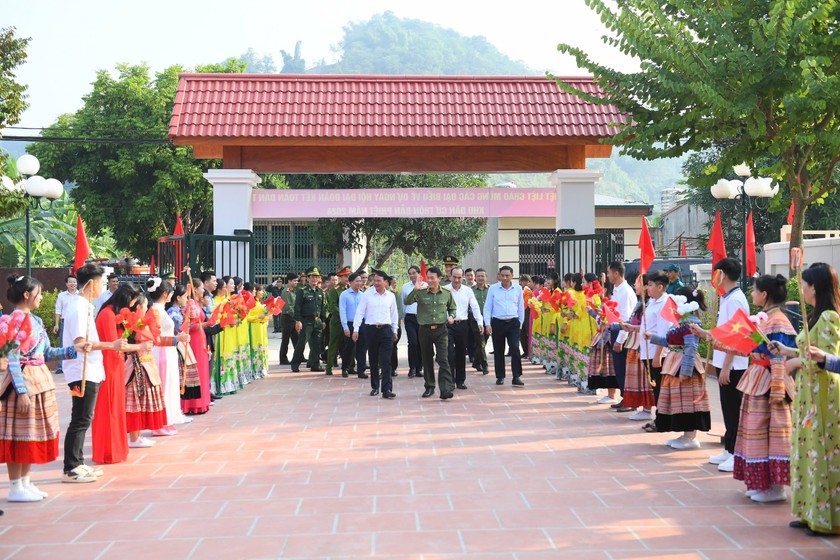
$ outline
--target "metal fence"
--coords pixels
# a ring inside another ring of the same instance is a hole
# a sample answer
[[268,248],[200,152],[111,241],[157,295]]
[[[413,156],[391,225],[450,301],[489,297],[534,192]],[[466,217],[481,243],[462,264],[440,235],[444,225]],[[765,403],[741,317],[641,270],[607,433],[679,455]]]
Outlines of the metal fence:
[[609,263],[615,260],[616,250],[616,244],[614,236],[610,234],[575,235],[568,235],[556,234],[555,239],[555,270],[562,275],[566,273],[575,273],[581,270],[597,274],[606,273]]
[[254,269],[253,234],[248,232],[237,235],[225,236],[202,234],[186,234],[182,236],[169,236],[161,238],[158,243],[158,270],[161,275],[172,273],[182,281],[187,279],[183,271],[185,265],[189,266],[195,278],[202,270],[213,270],[219,275],[238,276],[246,280],[251,280],[251,273]]

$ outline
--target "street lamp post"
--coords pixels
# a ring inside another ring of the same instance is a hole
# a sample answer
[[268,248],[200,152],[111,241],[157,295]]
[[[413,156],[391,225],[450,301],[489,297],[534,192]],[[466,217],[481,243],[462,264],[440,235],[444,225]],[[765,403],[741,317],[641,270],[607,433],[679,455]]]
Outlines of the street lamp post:
[[[743,230],[745,233],[749,209],[759,208],[758,199],[769,199],[776,195],[779,189],[778,184],[773,185],[770,177],[753,177],[749,166],[743,163],[734,167],[733,170],[740,179],[731,180],[721,179],[711,187],[711,193],[714,198],[721,200],[729,199],[741,201],[741,205],[743,220]],[[746,236],[744,232],[741,254],[742,258],[741,265],[741,289],[746,291],[748,283],[746,268]]]
[[[47,179],[37,174],[40,168],[40,163],[34,155],[25,154],[17,159],[17,170],[22,179],[16,184],[7,177],[0,178],[3,187],[9,190],[22,192],[27,202],[25,210],[25,239],[26,275],[31,277],[31,210],[46,209],[52,206],[53,201],[60,198],[65,189],[61,182],[53,178]],[[47,201],[46,205],[42,205],[43,199]]]

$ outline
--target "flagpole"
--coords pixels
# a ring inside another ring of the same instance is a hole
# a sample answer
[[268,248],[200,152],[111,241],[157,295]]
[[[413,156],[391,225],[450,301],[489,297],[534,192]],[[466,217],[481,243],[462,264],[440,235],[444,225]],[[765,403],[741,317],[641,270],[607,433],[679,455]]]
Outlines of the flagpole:
[[808,319],[806,305],[802,283],[802,275],[803,253],[802,248],[791,248],[791,262],[792,268],[795,268],[797,277],[798,285],[800,307],[803,324],[803,330],[806,350],[803,354],[802,358],[807,365],[808,361],[808,350],[811,346]]
[[[715,287],[715,284],[719,284],[720,278],[715,282],[714,278],[717,274],[718,278],[722,272],[718,269],[717,271],[713,271],[711,284],[713,289],[709,291],[713,293],[711,304],[711,313],[712,319],[716,321],[720,302],[720,295]],[[713,347],[713,340],[709,338],[705,357],[707,365],[711,358]]]

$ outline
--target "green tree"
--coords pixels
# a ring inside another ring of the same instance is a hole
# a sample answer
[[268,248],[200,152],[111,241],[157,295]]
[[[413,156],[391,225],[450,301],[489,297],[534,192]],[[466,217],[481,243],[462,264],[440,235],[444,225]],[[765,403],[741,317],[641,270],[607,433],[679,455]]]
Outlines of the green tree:
[[524,63],[511,60],[483,37],[465,37],[452,30],[424,21],[400,18],[389,11],[380,15],[376,15],[366,22],[352,22],[344,28],[344,35],[337,49],[341,54],[339,62],[314,69],[316,73],[354,74],[399,74],[448,75],[458,74],[479,75],[512,75],[535,74]]
[[276,66],[273,58],[271,55],[267,54],[261,56],[256,53],[253,48],[248,48],[248,50],[238,58],[238,62],[244,63],[245,67],[244,72],[251,73],[276,73]]
[[[837,187],[833,179],[840,154],[840,125],[837,114],[840,103],[840,3],[836,0],[722,0],[712,5],[682,0],[625,0],[615,3],[598,0],[585,0],[609,30],[603,42],[641,61],[639,72],[621,72],[593,60],[581,49],[561,43],[557,50],[573,55],[578,65],[593,74],[604,95],[581,91],[557,78],[559,87],[597,105],[611,104],[627,116],[610,142],[637,159],[672,157],[721,145],[718,161],[706,167],[705,177],[696,181],[707,187],[726,175],[733,166],[745,161],[758,173],[774,177],[784,185],[795,204],[791,246],[801,246],[806,208]],[[772,165],[759,167],[761,159],[771,157]]]
[[[331,253],[366,248],[361,268],[367,266],[375,251],[377,257],[372,266],[380,269],[395,251],[399,250],[407,255],[420,254],[431,260],[440,260],[447,254],[453,253],[463,255],[472,250],[484,234],[486,223],[485,219],[462,218],[416,219],[410,218],[348,218],[344,219],[319,219],[314,227],[314,233],[320,249]],[[291,188],[357,189],[368,188],[451,188],[482,187],[486,185],[486,177],[481,175],[291,175],[286,178]]]
[[[118,65],[116,78],[104,70],[98,73],[91,92],[84,97],[84,106],[75,113],[59,117],[58,121],[44,132],[49,136],[78,136],[80,132],[127,140],[117,143],[36,143],[30,150],[41,160],[43,172],[54,177],[75,181],[79,186],[70,194],[92,234],[111,228],[118,248],[142,259],[155,253],[157,239],[172,232],[176,213],[180,213],[187,229],[197,233],[212,232],[212,189],[202,175],[207,169],[220,167],[219,160],[195,160],[191,147],[172,145],[167,138],[179,73],[185,70],[178,66],[170,67],[152,77],[147,65]],[[246,66],[233,58],[222,63],[197,67],[200,72],[241,72]]]
[[[15,27],[0,28],[0,139],[4,127],[18,124],[21,113],[28,107],[26,91],[27,86],[17,82],[14,71],[16,67],[24,63],[26,59],[26,48],[30,42],[30,38],[15,38]],[[19,194],[12,193],[0,188],[0,219],[12,216],[23,209],[23,197]],[[4,174],[13,178],[17,178],[17,171],[4,150],[0,149],[0,176]]]

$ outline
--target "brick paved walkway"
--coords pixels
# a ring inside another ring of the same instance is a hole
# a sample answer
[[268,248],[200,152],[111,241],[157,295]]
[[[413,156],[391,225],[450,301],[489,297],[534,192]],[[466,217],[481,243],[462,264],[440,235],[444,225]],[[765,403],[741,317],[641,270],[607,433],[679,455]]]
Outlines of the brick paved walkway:
[[[455,400],[421,399],[422,381],[407,379],[404,369],[395,382],[396,401],[369,397],[367,381],[307,373],[294,374],[274,364],[271,376],[220,402],[173,438],[158,438],[155,448],[131,451],[129,463],[105,466],[106,475],[95,484],[60,484],[60,462],[37,469],[33,478],[51,496],[41,504],[0,504],[7,513],[0,520],[0,558],[122,559],[129,558],[193,559],[260,558],[443,558],[756,559],[840,558],[840,541],[810,537],[788,527],[788,504],[758,505],[744,496],[743,487],[705,461],[721,447],[704,433],[702,450],[676,452],[664,446],[665,434],[644,434],[636,423],[545,375],[535,366],[526,367],[524,390],[494,386],[492,376],[469,375],[469,391],[459,391]],[[68,419],[67,391],[60,391],[62,418]]]

